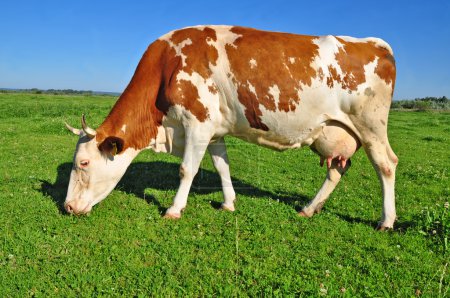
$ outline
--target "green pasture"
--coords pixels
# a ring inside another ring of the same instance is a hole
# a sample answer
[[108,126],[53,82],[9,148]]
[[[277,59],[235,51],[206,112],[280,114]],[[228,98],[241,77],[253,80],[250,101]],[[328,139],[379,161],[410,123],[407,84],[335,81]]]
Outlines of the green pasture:
[[227,297],[317,296],[346,297],[450,297],[450,218],[448,204],[450,193],[449,173],[450,161],[450,112],[390,112],[389,135],[391,143],[400,160],[397,172],[397,219],[395,231],[377,232],[375,228],[380,217],[382,204],[380,186],[375,172],[362,149],[352,159],[352,167],[342,180],[320,214],[310,219],[298,217],[296,212],[312,198],[322,184],[327,169],[319,167],[319,158],[308,148],[280,153],[227,137],[232,176],[238,198],[236,212],[231,213],[218,210],[222,197],[219,178],[213,168],[210,158],[206,156],[190,194],[188,205],[180,221],[164,220],[161,215],[170,205],[178,186],[178,158],[149,151],[141,153],[131,165],[120,183],[108,198],[95,207],[89,216],[69,216],[62,211],[73,154],[77,138],[64,128],[64,120],[79,128],[81,113],[86,113],[88,124],[93,127],[98,126],[112,107],[116,98],[104,96],[78,96],[0,93],[0,296],[5,297],[80,297],[103,296],[145,297],[204,296]]

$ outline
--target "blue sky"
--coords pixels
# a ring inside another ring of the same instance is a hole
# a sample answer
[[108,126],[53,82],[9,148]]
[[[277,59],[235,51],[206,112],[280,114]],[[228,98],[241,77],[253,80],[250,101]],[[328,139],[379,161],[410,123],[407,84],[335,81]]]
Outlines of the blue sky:
[[428,96],[450,96],[450,0],[420,1],[389,0],[365,1],[217,1],[156,1],[46,1],[1,0],[0,5],[0,88],[9,88],[74,89],[121,92],[127,85],[142,54],[151,42],[168,31],[186,26],[202,24],[221,24],[240,25],[269,30],[315,35],[348,35],[358,37],[376,36],[385,39],[393,48],[397,63],[397,84],[394,98],[398,99]]

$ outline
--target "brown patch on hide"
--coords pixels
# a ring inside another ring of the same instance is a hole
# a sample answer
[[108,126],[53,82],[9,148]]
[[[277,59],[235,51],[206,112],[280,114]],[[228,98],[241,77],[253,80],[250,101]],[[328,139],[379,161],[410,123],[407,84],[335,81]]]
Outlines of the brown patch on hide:
[[335,82],[340,83],[342,83],[341,77],[337,72],[336,68],[332,67],[334,66],[329,65],[328,68],[330,76],[328,77],[327,78],[327,84],[329,88],[333,88]]
[[187,110],[191,112],[200,122],[204,122],[208,117],[208,112],[204,105],[200,102],[199,98],[200,99],[197,87],[191,82],[186,80],[179,80],[176,85],[178,87],[174,90],[171,90],[170,96],[171,100],[170,104],[171,106],[177,104],[181,105]]
[[353,91],[356,91],[358,86],[366,81],[364,66],[372,62],[378,57],[377,65],[375,73],[388,84],[395,82],[395,62],[393,57],[387,48],[377,46],[375,42],[371,41],[367,42],[348,42],[338,37],[335,38],[343,45],[335,56],[343,74],[342,83],[343,88]]
[[209,92],[213,94],[217,94],[218,92],[217,87],[213,85],[209,86],[208,87]]
[[[239,27],[233,27],[230,31],[241,36],[232,44],[227,44],[226,49],[234,82],[237,88],[239,100],[246,108],[245,114],[252,128],[267,130],[267,126],[261,122],[262,113],[259,105],[270,111],[281,111],[285,112],[294,111],[300,101],[299,94],[303,86],[311,86],[313,80],[317,75],[316,70],[310,66],[318,52],[318,47],[313,42],[314,36],[296,35],[292,34],[260,31],[254,29]],[[276,105],[274,96],[269,91],[275,84],[280,91],[278,105]],[[248,61],[256,61],[257,67],[252,68]]]
[[396,72],[396,66],[394,57],[386,50],[385,49],[385,53],[381,54],[379,57],[378,64],[375,70],[375,73],[388,84],[392,83],[392,93],[393,91],[395,86]]
[[187,40],[191,40],[191,44],[187,44],[181,49],[181,53],[186,56],[185,64],[187,65],[177,70],[182,70],[191,75],[195,72],[199,73],[205,80],[211,76],[211,70],[208,64],[216,65],[218,57],[217,49],[213,46],[208,44],[208,42],[213,42],[217,40],[216,33],[214,29],[207,27],[203,29],[193,28],[188,28],[175,31],[169,40],[177,46]]

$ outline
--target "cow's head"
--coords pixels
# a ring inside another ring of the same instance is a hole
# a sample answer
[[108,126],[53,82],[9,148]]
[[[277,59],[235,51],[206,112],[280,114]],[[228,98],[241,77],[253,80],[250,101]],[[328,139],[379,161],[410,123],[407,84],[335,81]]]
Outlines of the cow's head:
[[124,146],[123,140],[117,137],[111,136],[97,140],[97,132],[86,125],[84,115],[82,116],[82,129],[77,129],[65,124],[70,131],[79,136],[78,142],[76,146],[67,194],[64,206],[68,213],[79,214],[85,214],[91,211],[92,207],[104,199],[112,191],[123,175],[131,162],[138,152],[131,148],[123,150]]

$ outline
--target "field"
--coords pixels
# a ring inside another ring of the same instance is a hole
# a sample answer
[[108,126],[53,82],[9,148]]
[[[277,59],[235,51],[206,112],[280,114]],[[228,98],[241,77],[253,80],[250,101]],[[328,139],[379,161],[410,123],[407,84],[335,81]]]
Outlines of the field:
[[0,287],[1,296],[179,296],[283,296],[408,297],[414,296],[441,297],[450,296],[450,218],[448,204],[450,193],[449,173],[450,157],[450,112],[390,112],[389,133],[392,146],[400,159],[397,175],[397,207],[398,219],[395,231],[379,232],[374,230],[381,214],[381,193],[378,179],[364,152],[360,150],[353,159],[352,167],[342,180],[320,214],[310,219],[300,218],[296,212],[313,197],[323,181],[326,170],[319,166],[319,158],[308,149],[276,152],[227,137],[232,176],[238,196],[237,211],[233,213],[216,210],[222,199],[219,179],[212,166],[210,158],[206,156],[189,197],[188,206],[181,221],[164,220],[161,215],[170,204],[178,185],[178,167],[180,160],[171,156],[147,151],[140,154],[111,195],[96,207],[89,216],[69,216],[62,211],[73,154],[77,138],[64,128],[64,121],[79,127],[81,113],[86,112],[89,126],[98,127],[114,103],[115,98],[103,96],[68,96],[20,94],[0,94]]

